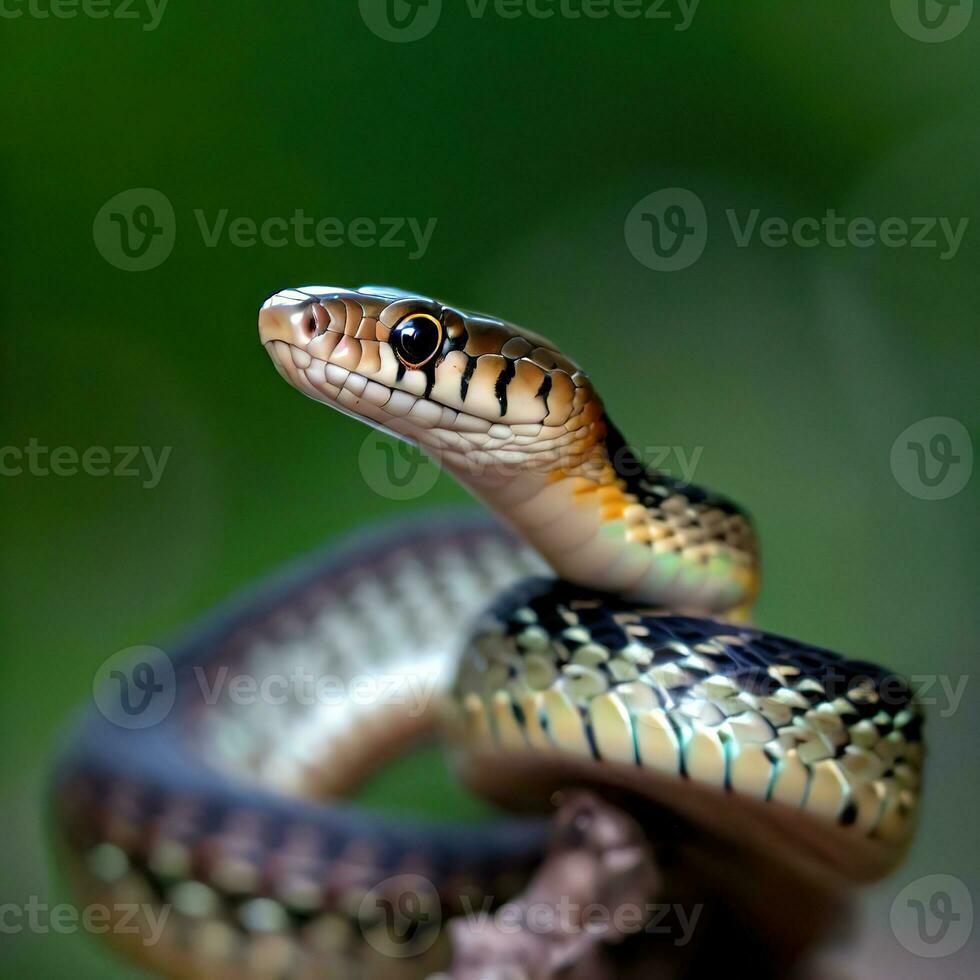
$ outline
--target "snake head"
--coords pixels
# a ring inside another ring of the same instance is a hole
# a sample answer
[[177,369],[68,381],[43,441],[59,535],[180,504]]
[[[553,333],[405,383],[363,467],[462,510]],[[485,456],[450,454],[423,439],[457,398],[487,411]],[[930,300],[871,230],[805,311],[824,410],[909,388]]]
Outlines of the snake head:
[[586,375],[544,338],[495,318],[468,313],[427,297],[370,285],[356,290],[330,287],[306,287],[279,291],[266,300],[259,313],[259,335],[280,374],[301,393],[419,446],[456,471],[504,472],[515,469],[564,467],[600,442],[605,432],[601,405]]

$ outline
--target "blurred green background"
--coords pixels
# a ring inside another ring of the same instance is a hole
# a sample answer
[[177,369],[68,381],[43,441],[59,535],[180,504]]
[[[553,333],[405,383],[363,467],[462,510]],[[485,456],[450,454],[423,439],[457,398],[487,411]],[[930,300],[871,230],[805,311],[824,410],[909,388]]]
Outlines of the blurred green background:
[[[239,587],[334,534],[388,515],[465,500],[448,478],[410,504],[372,492],[356,465],[367,430],[287,390],[256,343],[255,312],[264,295],[286,284],[386,282],[498,314],[550,335],[591,370],[614,418],[636,444],[698,454],[695,478],[750,505],[763,537],[766,579],[758,615],[763,625],[915,674],[942,675],[966,687],[956,710],[932,688],[929,779],[922,830],[906,866],[867,897],[859,961],[896,961],[894,976],[966,976],[969,948],[939,961],[910,956],[889,929],[889,905],[906,884],[933,873],[956,874],[980,900],[978,750],[976,478],[951,498],[926,501],[905,488],[890,464],[893,442],[914,421],[939,416],[959,420],[976,442],[980,287],[980,16],[953,38],[933,44],[907,29],[911,4],[702,1],[685,28],[676,1],[661,8],[670,19],[472,16],[467,5],[449,1],[428,37],[394,44],[371,30],[356,4],[240,2],[219,6],[170,0],[157,24],[138,0],[131,19],[4,17],[3,237],[3,445],[173,447],[158,487],[125,477],[6,475],[0,481],[3,523],[2,796],[2,904],[65,898],[47,856],[42,796],[50,757],[101,661],[123,647],[154,642]],[[724,214],[819,218],[832,208],[849,218],[936,217],[971,221],[954,257],[935,247],[767,247],[758,236],[740,248]],[[426,253],[354,240],[335,247],[207,242],[194,212],[211,224],[227,208],[227,219],[284,217],[437,219]],[[699,261],[676,273],[647,269],[627,248],[623,221],[640,198],[671,186],[693,191],[706,208],[707,245]],[[92,222],[108,199],[130,188],[156,188],[174,206],[174,250],[154,269],[128,272],[102,255]],[[0,934],[3,976],[123,977],[136,975],[88,936]],[[440,772],[418,766],[384,781],[385,806],[440,810]]]

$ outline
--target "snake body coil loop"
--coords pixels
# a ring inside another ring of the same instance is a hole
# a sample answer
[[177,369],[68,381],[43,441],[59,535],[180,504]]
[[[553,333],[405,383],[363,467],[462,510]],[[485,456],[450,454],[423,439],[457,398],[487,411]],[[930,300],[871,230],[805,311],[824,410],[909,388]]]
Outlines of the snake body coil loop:
[[[426,975],[444,961],[438,922],[475,894],[511,896],[539,857],[547,836],[541,819],[520,817],[477,827],[413,823],[371,814],[335,800],[408,739],[442,726],[467,783],[506,803],[528,803],[572,782],[590,782],[636,793],[733,848],[816,880],[867,880],[885,873],[899,860],[914,831],[922,761],[921,716],[906,686],[880,669],[745,624],[759,585],[759,555],[749,518],[729,500],[644,468],[609,419],[588,375],[549,342],[512,324],[390,289],[310,287],[270,296],[260,312],[260,337],[279,373],[302,393],[424,448],[503,521],[445,518],[363,535],[259,591],[194,631],[173,655],[176,704],[162,722],[143,729],[92,713],[59,770],[55,798],[73,872],[84,895],[172,910],[157,943],[133,942],[141,959],[179,976],[387,974],[393,957],[411,956],[411,974]],[[329,702],[296,687],[284,698],[241,703],[227,676],[248,676],[257,688],[280,677],[335,678],[344,696]],[[395,945],[377,911],[395,900],[404,875],[418,876],[429,888],[415,891],[416,925],[408,942]],[[363,702],[349,694],[365,676],[392,686]]]

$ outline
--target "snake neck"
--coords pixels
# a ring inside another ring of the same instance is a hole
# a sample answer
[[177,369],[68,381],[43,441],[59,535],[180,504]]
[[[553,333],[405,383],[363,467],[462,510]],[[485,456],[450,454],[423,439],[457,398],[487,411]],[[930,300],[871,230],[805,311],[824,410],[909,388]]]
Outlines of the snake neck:
[[559,576],[579,585],[624,596],[639,602],[694,614],[746,614],[758,590],[759,574],[756,541],[747,515],[727,499],[644,465],[619,431],[606,417],[591,427],[595,438],[560,467],[520,470],[507,475],[455,471],[454,475],[546,559]]

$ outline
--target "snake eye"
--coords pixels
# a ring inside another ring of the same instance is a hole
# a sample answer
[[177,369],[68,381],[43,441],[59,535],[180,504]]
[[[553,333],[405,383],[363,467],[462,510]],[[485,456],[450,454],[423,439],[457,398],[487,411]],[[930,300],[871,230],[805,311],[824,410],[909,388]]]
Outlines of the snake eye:
[[439,320],[430,314],[412,313],[399,322],[391,333],[390,342],[398,359],[409,369],[415,369],[424,365],[441,349],[443,337],[443,327]]

